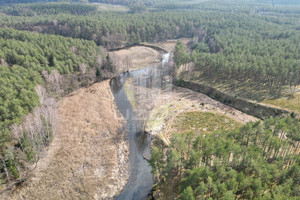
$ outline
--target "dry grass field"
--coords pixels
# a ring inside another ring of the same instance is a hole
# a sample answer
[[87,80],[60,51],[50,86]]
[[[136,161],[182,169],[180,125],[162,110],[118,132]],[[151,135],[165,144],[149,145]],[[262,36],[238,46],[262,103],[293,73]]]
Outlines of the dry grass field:
[[74,92],[70,95],[62,99],[59,106],[60,124],[53,141],[50,146],[46,154],[39,162],[30,179],[25,182],[24,186],[7,195],[6,200],[19,199],[35,200],[50,199],[111,199],[120,192],[127,181],[128,177],[128,160],[129,148],[124,127],[124,121],[117,110],[109,85],[109,81],[104,81],[93,85],[87,88],[82,88]]
[[138,47],[134,47],[117,51],[111,52],[110,55],[114,61],[117,67],[119,72],[123,72],[128,70],[128,66],[130,70],[140,69],[143,68],[160,63],[161,61],[161,54],[157,51],[153,49],[147,47],[137,46]]

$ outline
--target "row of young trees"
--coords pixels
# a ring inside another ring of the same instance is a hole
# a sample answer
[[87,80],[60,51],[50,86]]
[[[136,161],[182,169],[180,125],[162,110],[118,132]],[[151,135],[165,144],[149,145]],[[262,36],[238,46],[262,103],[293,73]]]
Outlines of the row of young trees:
[[172,192],[173,199],[177,198],[185,200],[202,199],[299,199],[300,163],[299,151],[300,149],[300,121],[291,118],[277,119],[272,118],[261,122],[256,122],[247,124],[239,130],[233,131],[222,131],[211,134],[195,136],[194,133],[174,134],[170,146],[158,145],[153,148],[151,158],[149,161],[158,184],[157,189],[158,200],[160,192],[165,190],[162,186],[169,185]]

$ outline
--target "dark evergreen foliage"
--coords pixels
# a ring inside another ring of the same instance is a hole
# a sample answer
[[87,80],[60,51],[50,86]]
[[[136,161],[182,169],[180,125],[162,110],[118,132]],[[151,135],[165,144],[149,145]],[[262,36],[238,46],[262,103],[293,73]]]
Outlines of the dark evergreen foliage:
[[299,163],[300,121],[291,118],[279,119],[275,119],[271,118],[262,122],[249,123],[239,130],[231,132],[225,131],[209,134],[196,136],[192,133],[178,134],[174,134],[171,143],[168,147],[158,146],[154,148],[151,158],[149,162],[153,169],[156,179],[160,181],[158,186],[158,190],[165,190],[159,187],[165,183],[173,186],[174,196],[180,199],[295,199],[299,199]]

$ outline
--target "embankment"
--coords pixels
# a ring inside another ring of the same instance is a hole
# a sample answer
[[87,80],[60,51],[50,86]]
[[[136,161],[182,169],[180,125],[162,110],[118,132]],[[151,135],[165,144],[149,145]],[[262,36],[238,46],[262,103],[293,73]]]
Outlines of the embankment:
[[197,92],[203,93],[212,98],[236,109],[243,112],[261,119],[265,119],[271,117],[281,116],[285,115],[289,115],[290,113],[289,111],[277,108],[267,106],[263,105],[243,99],[238,97],[234,97],[224,93],[212,87],[203,84],[197,83],[190,81],[181,80],[177,80],[173,82],[174,85],[190,89]]
[[30,179],[25,182],[23,186],[0,198],[4,199],[91,199],[111,199],[120,192],[127,181],[128,177],[128,162],[129,148],[125,126],[125,121],[117,109],[109,84],[109,80],[107,80],[88,87],[77,90],[61,100],[59,107],[59,125],[53,141],[49,147],[47,153],[38,163]]

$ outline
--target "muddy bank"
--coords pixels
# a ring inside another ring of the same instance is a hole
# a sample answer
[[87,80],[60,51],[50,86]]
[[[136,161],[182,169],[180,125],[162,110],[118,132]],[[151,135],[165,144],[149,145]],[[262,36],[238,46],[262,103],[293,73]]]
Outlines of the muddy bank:
[[47,153],[39,162],[30,179],[26,181],[22,187],[13,191],[9,194],[5,194],[1,199],[111,199],[120,192],[127,181],[128,177],[128,167],[129,145],[128,145],[125,127],[125,121],[117,109],[109,85],[109,81],[103,81],[95,84],[87,88],[82,88],[61,100],[59,108],[60,123],[53,141],[49,147]]

